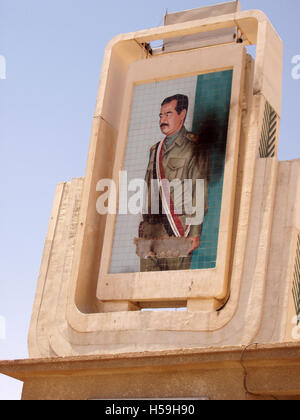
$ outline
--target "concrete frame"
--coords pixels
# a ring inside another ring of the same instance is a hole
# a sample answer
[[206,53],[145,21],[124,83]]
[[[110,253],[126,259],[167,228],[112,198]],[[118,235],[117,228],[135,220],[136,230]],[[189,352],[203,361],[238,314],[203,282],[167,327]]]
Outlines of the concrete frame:
[[215,269],[201,270],[191,270],[183,272],[178,272],[118,274],[109,274],[116,219],[116,215],[108,215],[104,238],[97,296],[100,301],[109,302],[125,301],[142,303],[154,301],[158,306],[160,302],[170,302],[170,308],[174,303],[188,301],[188,308],[196,299],[199,305],[210,303],[216,305],[228,296],[232,230],[240,134],[242,107],[242,94],[245,81],[246,52],[243,46],[235,44],[174,54],[163,55],[150,60],[141,60],[132,64],[128,72],[121,116],[122,125],[119,131],[113,175],[112,179],[118,184],[119,171],[122,167],[126,149],[126,134],[128,130],[133,89],[135,84],[181,77],[185,77],[219,71],[227,69],[233,70],[233,80],[229,122],[223,197],[221,214],[217,264]]
[[[168,351],[128,354],[115,356],[109,355],[61,358],[54,358],[18,361],[12,363],[0,362],[0,371],[12,377],[24,382],[22,400],[80,400],[111,399],[117,405],[116,399],[180,399],[173,404],[185,403],[183,399],[228,400],[299,400],[300,392],[300,349],[298,345],[288,343],[281,345],[253,345],[247,348],[239,347],[226,347],[215,349],[197,349],[181,351]],[[198,408],[198,400],[191,403],[196,403]]]

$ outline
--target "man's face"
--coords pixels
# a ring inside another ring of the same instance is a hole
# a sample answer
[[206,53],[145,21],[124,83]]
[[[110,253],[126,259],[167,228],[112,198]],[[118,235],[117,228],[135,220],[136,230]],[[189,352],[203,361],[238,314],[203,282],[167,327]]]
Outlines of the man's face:
[[184,123],[187,112],[185,109],[179,115],[176,110],[177,103],[177,99],[171,102],[162,106],[160,116],[160,127],[162,132],[165,136],[169,137],[177,133],[182,127]]

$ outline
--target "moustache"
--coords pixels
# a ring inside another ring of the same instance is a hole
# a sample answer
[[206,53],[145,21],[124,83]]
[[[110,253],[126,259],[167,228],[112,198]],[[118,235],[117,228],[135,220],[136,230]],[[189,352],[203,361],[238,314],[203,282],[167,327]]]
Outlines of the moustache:
[[160,128],[167,127],[169,127],[169,125],[165,123],[164,123],[160,125]]

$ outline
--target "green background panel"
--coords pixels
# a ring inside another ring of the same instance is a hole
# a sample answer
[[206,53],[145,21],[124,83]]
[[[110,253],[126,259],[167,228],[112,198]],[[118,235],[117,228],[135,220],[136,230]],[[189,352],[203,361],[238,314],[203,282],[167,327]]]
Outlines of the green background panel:
[[207,269],[216,267],[219,231],[224,175],[226,148],[231,97],[233,70],[225,71],[198,76],[193,126],[193,132],[200,135],[201,143],[201,147],[209,154],[210,166],[210,172],[208,192],[208,211],[206,215],[203,228],[200,247],[193,254],[191,269]]

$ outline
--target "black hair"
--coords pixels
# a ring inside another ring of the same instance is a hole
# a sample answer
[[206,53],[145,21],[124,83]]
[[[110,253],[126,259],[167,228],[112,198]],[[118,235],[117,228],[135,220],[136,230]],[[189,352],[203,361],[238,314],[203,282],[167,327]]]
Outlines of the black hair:
[[177,95],[174,95],[165,99],[161,105],[162,106],[166,105],[166,104],[170,103],[175,100],[177,101],[176,112],[177,110],[178,115],[180,115],[183,110],[189,111],[188,110],[189,104],[189,100],[187,96],[185,95],[179,94],[175,94]]

